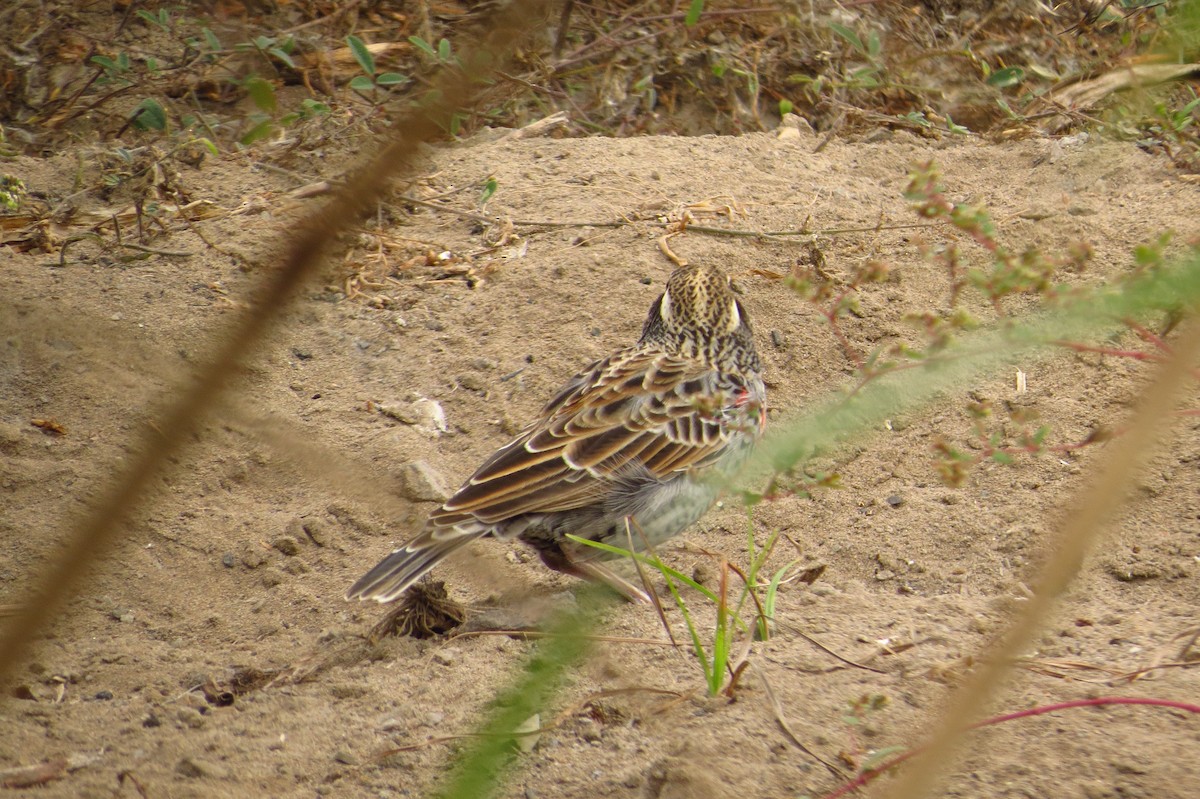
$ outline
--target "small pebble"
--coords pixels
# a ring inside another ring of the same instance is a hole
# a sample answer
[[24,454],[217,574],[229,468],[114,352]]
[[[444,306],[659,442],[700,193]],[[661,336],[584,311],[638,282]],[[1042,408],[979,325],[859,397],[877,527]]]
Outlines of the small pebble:
[[204,726],[206,720],[202,714],[196,709],[188,707],[180,707],[176,713],[176,719],[186,726],[193,729],[198,729]]
[[294,556],[300,552],[299,542],[293,536],[287,535],[281,535],[272,540],[271,544],[273,548],[285,555]]
[[237,557],[232,553],[225,553],[221,559],[222,564],[227,568],[233,568],[237,562]]
[[432,658],[435,662],[441,665],[448,666],[452,665],[457,662],[460,655],[460,651],[452,647],[444,647],[433,653]]
[[95,694],[95,699],[103,701],[112,700],[114,696],[112,692],[107,690],[101,690]]
[[239,550],[239,556],[242,563],[247,569],[254,570],[264,565],[267,561],[267,556],[261,549],[251,543],[245,543]]
[[895,508],[902,506],[905,502],[904,498],[896,494],[894,494],[887,497],[885,501],[890,507]]
[[192,778],[201,778],[222,779],[228,777],[228,772],[224,767],[206,760],[185,755],[177,764],[175,771],[184,776]]
[[329,545],[330,541],[330,536],[328,526],[325,522],[318,518],[312,518],[303,520],[302,529],[309,539],[315,544],[320,547],[325,547]]
[[300,575],[309,573],[310,569],[306,563],[300,559],[293,559],[285,562],[282,567],[283,571],[292,575]]
[[404,464],[401,469],[402,495],[409,499],[416,501],[423,501],[442,502],[449,498],[450,492],[444,477],[426,461],[418,460]]
[[468,373],[457,376],[457,381],[460,386],[466,389],[474,391],[485,391],[487,388],[487,382],[478,375]]
[[334,754],[333,759],[337,762],[346,765],[355,765],[358,763],[357,759],[350,753],[344,750],[339,750]]

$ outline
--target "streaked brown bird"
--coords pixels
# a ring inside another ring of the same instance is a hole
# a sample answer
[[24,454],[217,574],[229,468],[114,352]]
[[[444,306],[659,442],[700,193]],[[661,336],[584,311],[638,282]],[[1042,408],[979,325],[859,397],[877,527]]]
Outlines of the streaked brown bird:
[[749,320],[724,273],[709,266],[683,266],[672,273],[663,294],[651,305],[638,344],[600,360],[570,380],[527,428],[488,459],[462,487],[430,516],[420,534],[388,555],[350,587],[345,597],[392,602],[441,560],[472,541],[486,536],[521,540],[534,548],[548,567],[573,576],[601,581],[633,600],[647,601],[645,593],[602,564],[608,554],[566,538],[568,534],[625,548],[660,544],[696,522],[716,500],[723,482],[743,465],[765,425],[765,388]]

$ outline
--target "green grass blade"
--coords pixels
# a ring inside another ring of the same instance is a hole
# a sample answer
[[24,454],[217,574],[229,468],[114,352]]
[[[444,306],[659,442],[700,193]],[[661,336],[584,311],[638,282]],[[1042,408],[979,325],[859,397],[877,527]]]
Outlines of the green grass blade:
[[550,635],[540,641],[536,651],[507,687],[498,691],[490,706],[486,720],[476,729],[482,736],[473,742],[454,763],[443,787],[436,795],[442,799],[482,799],[494,795],[514,757],[514,731],[532,716],[546,708],[559,688],[565,673],[576,667],[587,653],[590,643],[579,631],[589,629],[596,623],[588,611],[611,605],[612,600],[605,588],[584,585],[578,593],[576,607],[562,612],[549,629]]

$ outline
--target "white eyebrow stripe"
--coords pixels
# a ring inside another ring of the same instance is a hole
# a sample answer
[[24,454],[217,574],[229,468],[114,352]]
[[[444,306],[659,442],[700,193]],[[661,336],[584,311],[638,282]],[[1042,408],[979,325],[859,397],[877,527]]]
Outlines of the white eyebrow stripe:
[[727,327],[727,332],[731,333],[737,330],[741,323],[741,316],[738,304],[735,300],[731,306],[730,324]]

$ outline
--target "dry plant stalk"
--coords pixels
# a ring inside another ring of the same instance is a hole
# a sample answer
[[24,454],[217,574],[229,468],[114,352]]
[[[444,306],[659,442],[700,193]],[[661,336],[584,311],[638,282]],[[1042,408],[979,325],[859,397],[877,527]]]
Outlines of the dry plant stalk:
[[1080,490],[1060,529],[1051,557],[1043,569],[1033,593],[1005,635],[980,661],[981,665],[955,697],[946,713],[939,719],[924,751],[911,763],[894,789],[886,794],[891,799],[919,799],[930,795],[936,779],[950,760],[965,731],[981,714],[1012,668],[1019,662],[1018,655],[1027,649],[1056,602],[1074,578],[1090,548],[1125,497],[1134,475],[1149,453],[1165,420],[1172,418],[1173,408],[1184,386],[1192,379],[1191,367],[1200,357],[1200,320],[1193,320],[1180,337],[1173,357],[1162,365],[1154,381],[1145,391],[1126,434],[1111,445],[1107,464],[1094,481]]
[[518,40],[531,29],[530,20],[544,19],[549,0],[515,0],[484,21],[479,38],[455,49],[464,56],[461,70],[444,70],[423,104],[414,106],[399,116],[380,150],[349,176],[345,183],[325,204],[293,227],[293,239],[284,246],[279,269],[266,278],[249,310],[226,331],[213,336],[214,354],[197,376],[193,388],[173,402],[148,428],[134,451],[142,453],[103,496],[93,511],[72,527],[64,554],[49,568],[0,637],[0,684],[5,683],[37,634],[48,625],[71,591],[76,590],[91,566],[120,538],[122,522],[142,498],[152,479],[180,449],[238,371],[241,360],[261,339],[318,264],[329,242],[383,198],[396,174],[410,169],[421,145],[441,135],[455,111],[470,106],[487,83],[483,80],[505,61]]

